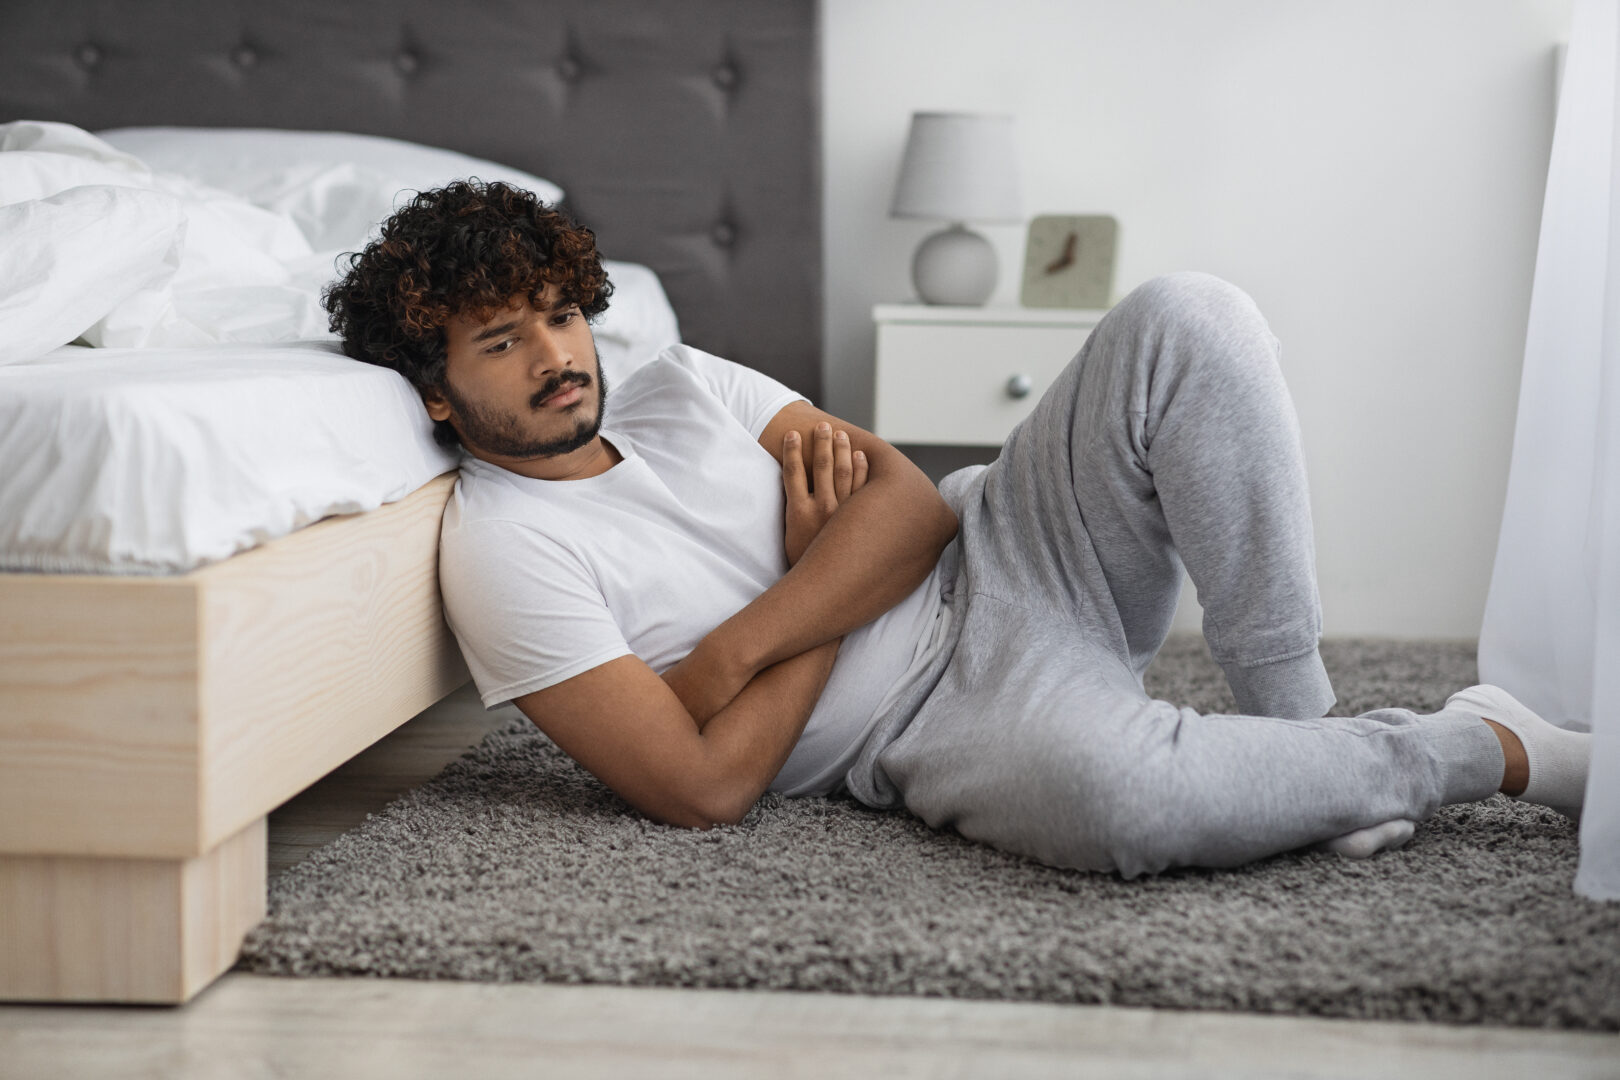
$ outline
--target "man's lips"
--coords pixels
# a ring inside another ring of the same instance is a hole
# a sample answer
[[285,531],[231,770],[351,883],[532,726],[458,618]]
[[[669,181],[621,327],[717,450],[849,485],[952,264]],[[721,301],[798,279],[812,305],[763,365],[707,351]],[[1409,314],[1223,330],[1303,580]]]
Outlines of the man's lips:
[[535,405],[536,408],[562,408],[573,404],[581,399],[586,383],[570,380],[560,387],[541,397]]
[[565,407],[576,402],[582,397],[583,389],[577,386],[569,386],[547,398],[542,403],[542,407]]

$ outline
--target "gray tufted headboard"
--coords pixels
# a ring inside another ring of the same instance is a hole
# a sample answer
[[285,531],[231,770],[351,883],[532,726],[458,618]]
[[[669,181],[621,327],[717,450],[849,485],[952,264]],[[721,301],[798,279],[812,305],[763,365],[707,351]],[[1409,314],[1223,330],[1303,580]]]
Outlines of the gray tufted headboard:
[[0,121],[27,118],[70,122],[92,130],[129,125],[233,126],[346,131],[404,138],[503,162],[554,180],[564,188],[573,214],[594,229],[607,256],[648,264],[660,274],[689,343],[775,376],[813,399],[820,398],[821,290],[817,19],[813,0],[203,0],[0,0]]

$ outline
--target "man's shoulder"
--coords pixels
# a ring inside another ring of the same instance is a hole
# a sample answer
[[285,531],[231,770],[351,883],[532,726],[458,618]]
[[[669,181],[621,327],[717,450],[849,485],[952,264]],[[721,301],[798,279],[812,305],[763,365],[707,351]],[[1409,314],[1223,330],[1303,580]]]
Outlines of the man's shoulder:
[[714,397],[714,390],[709,380],[704,378],[699,365],[693,362],[692,351],[688,346],[678,345],[663,350],[654,357],[621,377],[617,386],[610,385],[608,399],[608,423],[621,422],[628,415],[635,415],[647,407],[656,408],[656,402],[673,394],[697,397]]
[[715,420],[726,414],[748,426],[754,423],[758,413],[772,403],[795,395],[764,374],[684,344],[670,347],[626,377],[619,389],[610,388],[605,425],[629,432],[646,442],[690,437],[673,426],[682,417],[713,427]]
[[713,392],[721,386],[740,380],[775,383],[770,377],[746,365],[717,355],[688,344],[680,343],[663,349],[654,358],[632,372],[626,382],[627,385],[645,374],[650,380],[688,380]]
[[543,492],[520,490],[513,477],[504,470],[468,458],[464,462],[441,521],[440,549],[451,546],[468,547],[509,544],[520,540],[528,544],[545,543],[551,530],[544,528],[546,521],[557,521],[556,511],[545,507]]
[[808,401],[803,395],[763,372],[682,343],[667,349],[637,373],[646,373],[640,389],[648,393],[628,395],[645,399],[677,387],[690,391],[691,396],[719,406],[739,422],[755,440],[779,410],[794,401]]
[[655,356],[629,373],[624,379],[623,388],[629,389],[648,384],[666,385],[672,382],[684,384],[703,390],[711,389],[705,375],[707,369],[733,366],[731,362],[704,352],[686,344],[679,344],[663,349]]
[[464,472],[444,511],[438,545],[438,577],[446,603],[475,596],[483,609],[531,603],[538,597],[565,595],[590,579],[592,559],[580,545],[592,542],[593,530],[567,527],[567,513],[544,512],[542,508],[482,501],[467,495],[466,484],[478,489],[479,477]]

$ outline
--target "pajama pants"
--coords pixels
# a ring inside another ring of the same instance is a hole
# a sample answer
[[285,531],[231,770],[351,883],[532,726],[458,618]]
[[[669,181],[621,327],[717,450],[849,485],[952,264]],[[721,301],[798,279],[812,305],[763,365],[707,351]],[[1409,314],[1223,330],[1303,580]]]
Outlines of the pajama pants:
[[[1184,272],[1149,281],[1109,312],[992,464],[948,476],[940,488],[960,517],[943,640],[877,725],[845,781],[857,799],[876,807],[903,805],[928,823],[1046,863],[1136,877],[1179,866],[1231,867],[1395,818],[1425,819],[1444,803],[1485,798],[1498,789],[1504,768],[1500,743],[1477,715],[1453,710],[1425,716],[1394,707],[1351,718],[1322,718],[1335,699],[1319,656],[1320,615],[1306,479],[1297,421],[1277,363],[1278,343],[1250,298],[1215,277]],[[1162,644],[1177,605],[1183,565],[1199,592],[1206,640],[1245,715],[1204,715],[1146,695],[1141,676]]]

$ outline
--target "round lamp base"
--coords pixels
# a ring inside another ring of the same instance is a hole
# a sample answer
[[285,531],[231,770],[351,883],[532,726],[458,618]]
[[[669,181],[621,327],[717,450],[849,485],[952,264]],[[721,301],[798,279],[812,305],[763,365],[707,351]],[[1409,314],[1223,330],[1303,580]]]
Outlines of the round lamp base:
[[915,252],[912,268],[913,283],[920,299],[929,304],[941,305],[981,306],[988,300],[996,285],[998,264],[994,248],[987,239],[957,223],[926,238]]

